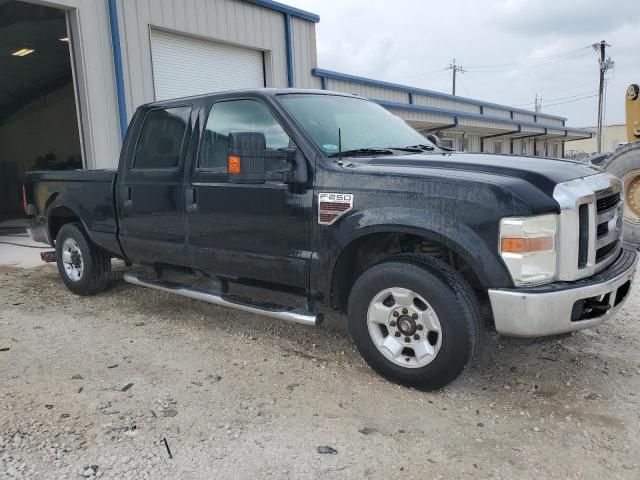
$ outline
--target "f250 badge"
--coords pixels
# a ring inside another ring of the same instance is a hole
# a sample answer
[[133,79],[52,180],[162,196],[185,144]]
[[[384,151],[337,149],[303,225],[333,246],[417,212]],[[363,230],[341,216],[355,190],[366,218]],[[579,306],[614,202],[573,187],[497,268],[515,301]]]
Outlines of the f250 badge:
[[353,208],[354,195],[347,193],[318,193],[318,223],[322,225],[330,225]]

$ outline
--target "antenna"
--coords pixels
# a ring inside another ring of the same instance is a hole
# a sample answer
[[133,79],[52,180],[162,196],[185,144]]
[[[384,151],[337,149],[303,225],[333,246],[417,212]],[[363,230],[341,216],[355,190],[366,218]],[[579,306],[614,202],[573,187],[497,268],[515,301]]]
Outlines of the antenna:
[[338,152],[340,160],[342,158],[341,153],[342,155],[342,149],[341,132],[341,128],[338,128]]

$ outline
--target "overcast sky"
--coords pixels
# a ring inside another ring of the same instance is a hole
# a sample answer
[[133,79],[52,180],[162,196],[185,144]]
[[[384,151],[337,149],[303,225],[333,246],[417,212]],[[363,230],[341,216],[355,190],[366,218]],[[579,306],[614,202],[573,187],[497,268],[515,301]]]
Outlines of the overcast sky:
[[606,124],[624,123],[624,94],[629,83],[640,83],[640,2],[635,0],[447,0],[442,2],[418,0],[282,0],[289,4],[318,14],[322,18],[317,26],[318,62],[321,68],[451,93],[451,70],[444,70],[454,59],[468,71],[458,76],[457,95],[532,109],[536,92],[542,97],[542,111],[568,117],[568,124],[575,126],[595,126],[597,114],[597,97],[584,98],[598,93],[598,57],[589,45],[604,39],[612,46],[607,51],[617,66],[608,75]]

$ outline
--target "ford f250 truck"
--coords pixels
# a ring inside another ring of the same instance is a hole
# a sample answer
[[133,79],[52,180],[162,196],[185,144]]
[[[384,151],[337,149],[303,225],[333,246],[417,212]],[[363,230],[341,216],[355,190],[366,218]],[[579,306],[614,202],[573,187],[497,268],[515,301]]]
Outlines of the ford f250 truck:
[[[637,261],[636,252],[622,244],[622,188],[619,180],[588,165],[564,160],[451,152],[438,147],[378,104],[352,95],[312,90],[269,89],[221,93],[153,103],[137,109],[125,138],[117,171],[28,172],[24,192],[31,237],[54,246],[59,274],[69,290],[84,296],[99,292],[108,286],[112,257],[149,273],[125,272],[124,279],[130,283],[293,322],[318,326],[324,310],[346,313],[352,339],[368,364],[387,379],[425,389],[439,388],[456,378],[477,352],[484,327],[489,327],[504,335],[533,337],[564,333],[598,325],[615,314],[628,296]],[[282,299],[277,302],[237,294],[243,285]],[[169,280],[171,271],[181,273],[182,281]]]

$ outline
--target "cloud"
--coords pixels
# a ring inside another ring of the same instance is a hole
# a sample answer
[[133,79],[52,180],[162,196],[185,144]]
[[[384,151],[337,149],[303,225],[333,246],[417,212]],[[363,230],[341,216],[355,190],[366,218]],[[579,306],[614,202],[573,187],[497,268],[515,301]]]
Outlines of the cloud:
[[553,1],[549,0],[505,0],[494,4],[494,24],[500,28],[516,32],[520,35],[527,35],[537,37],[544,35],[548,35],[564,37],[587,35],[591,37],[611,32],[625,24],[637,24],[640,20],[640,9],[632,6],[628,0],[610,0],[606,1],[596,0]]
[[563,97],[596,92],[598,81],[597,54],[588,46],[604,38],[612,45],[608,52],[616,62],[616,71],[609,76],[607,110],[607,122],[622,122],[624,118],[624,93],[629,82],[640,82],[640,10],[629,1],[563,0],[448,0],[444,2],[368,0],[284,0],[292,5],[320,14],[321,20],[317,27],[319,67],[450,93],[452,73],[446,69],[453,59],[468,70],[458,77],[457,94],[508,105],[532,108],[536,93],[543,98],[543,111],[568,117],[571,126],[594,125],[596,114],[596,98],[562,103]]

